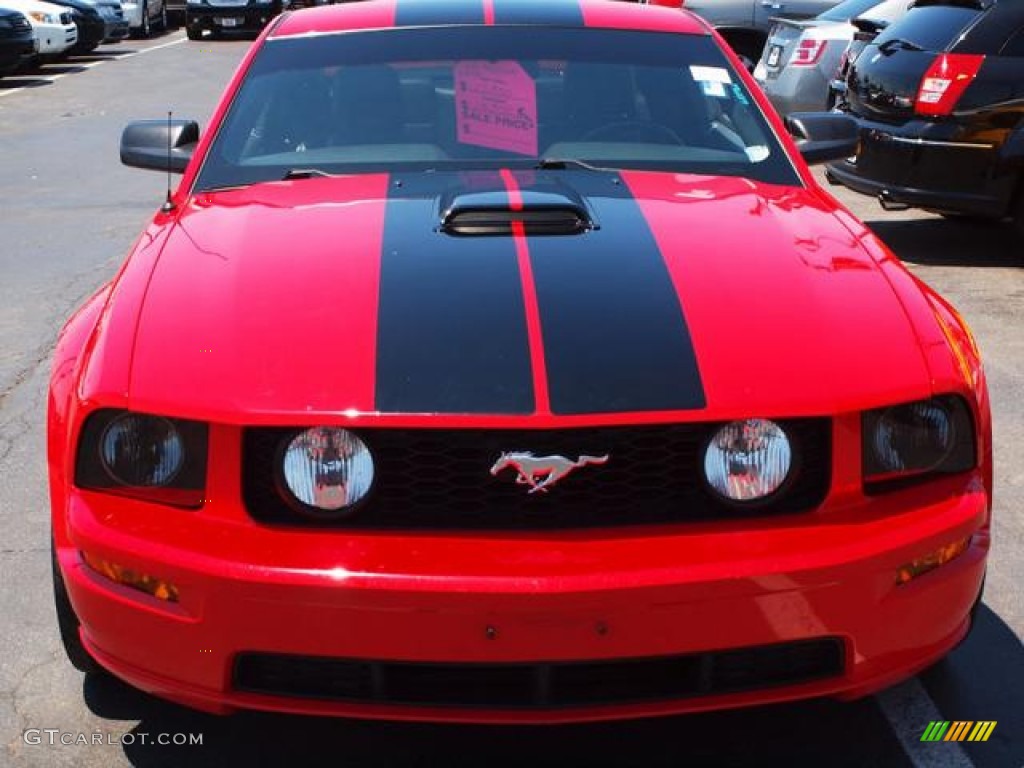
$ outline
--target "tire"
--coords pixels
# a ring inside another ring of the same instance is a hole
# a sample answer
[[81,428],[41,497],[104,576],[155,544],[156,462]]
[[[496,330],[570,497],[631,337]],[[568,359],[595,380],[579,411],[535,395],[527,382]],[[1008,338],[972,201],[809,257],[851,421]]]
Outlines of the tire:
[[186,24],[186,33],[188,40],[197,41],[202,39],[202,28],[197,25],[192,25]]
[[79,631],[80,625],[67,593],[65,584],[58,563],[54,544],[51,540],[51,560],[54,601],[61,641],[67,658],[75,669],[87,673],[101,673],[106,672],[88,652],[82,642]]

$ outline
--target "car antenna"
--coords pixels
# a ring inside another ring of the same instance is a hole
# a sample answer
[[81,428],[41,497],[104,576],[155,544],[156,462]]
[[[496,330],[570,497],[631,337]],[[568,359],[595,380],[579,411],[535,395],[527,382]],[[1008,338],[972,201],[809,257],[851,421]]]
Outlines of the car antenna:
[[172,111],[168,111],[167,116],[167,153],[166,157],[167,185],[165,201],[160,210],[164,213],[169,213],[175,209],[175,206],[172,199],[172,171],[171,167],[172,159],[172,141],[171,137],[172,127]]

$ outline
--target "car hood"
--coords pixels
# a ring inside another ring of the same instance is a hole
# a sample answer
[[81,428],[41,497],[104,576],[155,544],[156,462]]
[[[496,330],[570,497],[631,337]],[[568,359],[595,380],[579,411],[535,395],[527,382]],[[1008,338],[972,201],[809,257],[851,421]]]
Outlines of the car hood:
[[[280,182],[199,195],[190,201],[170,232],[141,303],[130,371],[129,402],[134,409],[231,422],[263,423],[312,421],[324,416],[368,419],[439,413],[523,419],[608,419],[625,412],[652,420],[827,414],[928,395],[929,377],[912,327],[886,278],[827,202],[814,191],[754,183],[744,179],[633,172],[562,171],[547,172],[360,176]],[[534,211],[581,214],[588,229],[572,236],[523,234]],[[445,234],[441,221],[452,213],[484,215],[498,230],[482,234]]]

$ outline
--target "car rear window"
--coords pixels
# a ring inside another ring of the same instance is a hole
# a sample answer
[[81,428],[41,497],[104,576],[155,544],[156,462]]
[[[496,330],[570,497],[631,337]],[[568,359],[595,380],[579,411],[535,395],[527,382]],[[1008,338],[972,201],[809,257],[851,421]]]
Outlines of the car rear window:
[[983,12],[977,9],[951,5],[930,5],[922,7],[913,8],[901,19],[890,26],[876,38],[875,43],[880,47],[890,40],[898,40],[913,44],[927,51],[943,51],[951,47],[972,22],[978,18]]
[[823,20],[839,22],[845,21],[858,16],[880,4],[878,0],[843,0],[845,1],[820,14],[817,18]]
[[546,160],[577,161],[604,168],[624,168],[741,176],[772,183],[799,184],[792,164],[746,86],[710,36],[612,30],[490,26],[399,29],[268,39],[256,56],[202,165],[196,189],[209,189],[282,179],[294,173],[347,173],[419,170],[462,170],[535,167]]

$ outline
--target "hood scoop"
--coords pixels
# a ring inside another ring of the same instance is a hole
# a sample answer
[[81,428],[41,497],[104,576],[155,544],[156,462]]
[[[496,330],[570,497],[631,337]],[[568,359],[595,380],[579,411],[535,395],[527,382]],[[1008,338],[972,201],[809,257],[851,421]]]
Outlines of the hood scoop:
[[522,204],[518,207],[510,204],[508,193],[503,191],[474,192],[455,195],[442,202],[440,231],[451,236],[512,236],[518,223],[526,235],[578,235],[597,228],[593,217],[581,198],[569,193],[522,190]]

